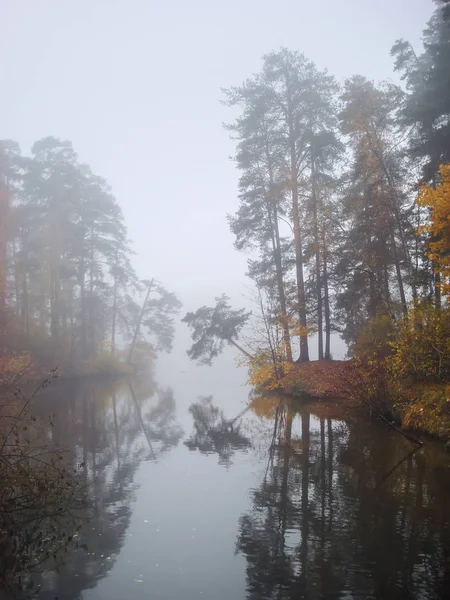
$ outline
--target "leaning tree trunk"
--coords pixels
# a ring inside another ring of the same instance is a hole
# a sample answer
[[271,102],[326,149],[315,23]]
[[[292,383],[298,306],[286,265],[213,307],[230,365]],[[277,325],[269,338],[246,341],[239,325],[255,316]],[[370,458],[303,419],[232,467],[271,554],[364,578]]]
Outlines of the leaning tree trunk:
[[404,288],[403,279],[401,271],[400,263],[397,250],[395,237],[392,228],[391,229],[390,234],[394,261],[397,279],[399,291],[403,314],[406,316],[408,311],[407,308],[406,298]]
[[142,305],[140,313],[138,319],[130,348],[127,360],[127,364],[131,364],[131,361],[133,353],[139,332],[140,327],[145,311],[146,307],[153,285],[153,278],[149,284],[146,296]]
[[236,348],[242,353],[249,358],[252,359],[255,357],[252,355],[247,351],[243,348],[236,342],[232,339],[230,338],[226,338],[226,342],[227,341]]

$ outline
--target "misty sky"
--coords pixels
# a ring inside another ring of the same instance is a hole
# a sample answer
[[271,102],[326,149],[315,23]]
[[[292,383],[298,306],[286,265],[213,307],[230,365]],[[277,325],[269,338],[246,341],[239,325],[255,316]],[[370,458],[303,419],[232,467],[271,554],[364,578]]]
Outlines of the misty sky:
[[405,37],[420,49],[421,32],[434,7],[432,0],[229,0],[222,2],[211,0],[159,1],[139,0],[0,0],[2,26],[0,77],[2,92],[0,97],[1,137],[16,139],[26,154],[34,141],[48,135],[71,140],[82,161],[108,180],[123,210],[137,255],[135,263],[140,278],[156,276],[180,296],[188,310],[209,301],[225,290],[236,300],[245,289],[246,256],[235,252],[225,216],[237,207],[237,174],[229,158],[234,147],[221,123],[232,120],[230,109],[220,104],[220,88],[238,84],[260,68],[261,55],[282,46],[301,51],[340,80],[357,72],[375,79],[394,78],[389,50],[396,38]]

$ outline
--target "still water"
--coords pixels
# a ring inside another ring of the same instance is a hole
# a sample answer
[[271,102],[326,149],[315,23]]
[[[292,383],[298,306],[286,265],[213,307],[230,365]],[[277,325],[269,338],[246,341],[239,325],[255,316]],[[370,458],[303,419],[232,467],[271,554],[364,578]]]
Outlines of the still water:
[[344,421],[307,408],[297,411],[272,400],[256,400],[252,410],[247,410],[250,390],[244,384],[246,374],[229,363],[210,370],[190,366],[181,372],[179,365],[161,361],[151,378],[113,384],[93,382],[68,386],[53,385],[41,401],[41,410],[55,414],[51,442],[70,448],[82,463],[90,497],[89,520],[79,531],[79,542],[87,547],[70,550],[59,569],[35,575],[32,581],[42,589],[38,597],[44,600],[149,600],[367,599],[450,599],[450,457],[429,444],[412,456],[410,443],[398,434],[362,419]]

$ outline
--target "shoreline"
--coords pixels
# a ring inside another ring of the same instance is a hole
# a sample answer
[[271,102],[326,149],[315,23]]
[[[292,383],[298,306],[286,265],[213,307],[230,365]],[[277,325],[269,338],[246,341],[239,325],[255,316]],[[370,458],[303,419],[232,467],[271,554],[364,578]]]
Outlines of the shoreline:
[[447,417],[447,406],[436,408],[436,413],[432,419],[428,419],[421,403],[425,401],[427,391],[433,390],[433,386],[423,384],[420,399],[404,395],[396,398],[386,397],[385,405],[381,407],[374,407],[353,395],[346,383],[346,374],[353,365],[353,361],[318,360],[301,363],[295,363],[293,371],[286,377],[287,381],[284,385],[282,380],[281,387],[274,391],[295,401],[305,403],[318,409],[324,417],[337,419],[346,417],[365,416],[371,420],[372,409],[380,420],[384,419],[399,429],[402,434],[415,434],[441,443],[447,451],[450,451],[450,413]]

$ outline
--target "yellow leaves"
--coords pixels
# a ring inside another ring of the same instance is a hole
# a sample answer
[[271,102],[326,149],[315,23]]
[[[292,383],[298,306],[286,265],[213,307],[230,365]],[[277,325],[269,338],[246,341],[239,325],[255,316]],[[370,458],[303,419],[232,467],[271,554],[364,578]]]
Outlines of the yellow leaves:
[[427,381],[442,382],[447,381],[450,376],[450,308],[436,310],[433,306],[415,303],[407,316],[400,323],[397,334],[390,343],[392,354],[388,362],[390,370],[396,380],[411,379],[418,381]]
[[249,368],[249,378],[248,383],[257,388],[272,391],[282,389],[284,386],[282,379],[290,373],[294,369],[294,365],[284,359],[284,352],[280,349],[279,354],[283,354],[274,357],[268,354],[262,352],[246,362]]
[[427,256],[434,262],[435,271],[441,274],[441,290],[444,295],[450,296],[450,164],[440,165],[440,184],[434,188],[430,185],[426,185],[421,188],[419,193],[418,200],[419,206],[430,208],[430,220],[428,224],[419,227],[418,233],[427,233],[429,236]]
[[433,435],[447,439],[450,432],[450,419],[447,404],[447,390],[448,386],[440,384],[422,384],[409,391],[408,401],[403,406],[403,425],[409,429],[413,429],[425,431]]

